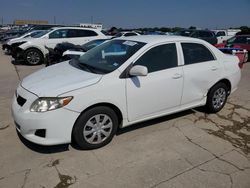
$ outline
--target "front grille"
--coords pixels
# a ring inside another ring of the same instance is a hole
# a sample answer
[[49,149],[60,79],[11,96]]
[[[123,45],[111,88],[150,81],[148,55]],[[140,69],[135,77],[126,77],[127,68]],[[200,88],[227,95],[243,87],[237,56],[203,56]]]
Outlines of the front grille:
[[21,106],[23,106],[26,102],[27,100],[22,97],[19,95],[17,95],[17,103]]

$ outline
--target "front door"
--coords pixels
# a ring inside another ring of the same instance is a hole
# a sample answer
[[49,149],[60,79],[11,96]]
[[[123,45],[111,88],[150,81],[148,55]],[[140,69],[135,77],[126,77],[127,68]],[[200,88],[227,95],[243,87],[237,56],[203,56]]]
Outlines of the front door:
[[129,121],[133,121],[149,117],[150,116],[158,115],[179,106],[181,101],[183,82],[183,74],[182,67],[178,67],[178,57],[175,43],[171,43],[157,46],[150,49],[139,58],[133,65],[142,65],[148,67],[148,75],[144,77],[132,77],[126,79],[126,85],[127,103],[128,115]]

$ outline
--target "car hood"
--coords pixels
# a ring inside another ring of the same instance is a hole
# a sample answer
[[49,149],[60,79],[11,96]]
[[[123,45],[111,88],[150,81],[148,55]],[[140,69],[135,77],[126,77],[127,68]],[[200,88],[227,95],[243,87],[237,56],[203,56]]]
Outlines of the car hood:
[[50,66],[40,70],[24,78],[21,84],[22,87],[40,97],[54,97],[68,92],[95,84],[102,78],[102,75],[90,73],[76,68],[70,65],[68,60],[65,62],[61,63]]
[[23,42],[27,42],[27,39],[29,38],[13,38],[15,39],[10,39],[7,43],[7,45],[11,45],[15,43]]

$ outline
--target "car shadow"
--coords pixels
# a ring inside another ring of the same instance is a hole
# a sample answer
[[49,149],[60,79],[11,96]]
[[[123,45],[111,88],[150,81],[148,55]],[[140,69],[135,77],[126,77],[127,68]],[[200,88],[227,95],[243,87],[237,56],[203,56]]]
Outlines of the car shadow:
[[[178,113],[172,114],[150,120],[149,120],[139,123],[134,124],[134,125],[123,128],[118,129],[116,135],[117,136],[122,135],[122,134],[137,130],[138,129],[142,129],[147,127],[150,126],[175,119],[189,115],[194,113],[196,112],[192,109],[184,111]],[[46,154],[50,154],[64,152],[69,150],[69,146],[77,150],[82,150],[72,139],[72,143],[68,144],[57,145],[53,146],[44,146],[33,143],[24,138],[17,130],[17,134],[22,143],[27,147],[32,150],[39,153]],[[200,107],[199,108],[195,108],[196,111],[204,112],[204,109]]]
[[52,146],[44,146],[33,143],[24,138],[20,133],[16,130],[18,136],[20,140],[25,146],[33,151],[37,152],[38,153],[44,154],[48,154],[64,152],[69,150],[69,144],[65,144]]
[[138,123],[135,124],[127,127],[118,129],[117,133],[115,134],[118,136],[125,133],[139,129],[145,128],[149,126],[153,126],[153,125],[168,121],[179,118],[180,117],[186,116],[194,113],[194,111],[192,110],[186,110],[181,112],[169,115],[168,115],[153,119]]
[[[188,110],[173,114],[164,116],[162,117],[157,118],[134,124],[130,126],[123,128],[119,128],[117,131],[116,136],[122,135],[122,134],[137,130],[137,129],[141,129],[145,128],[149,126],[152,126],[159,123],[165,122],[181,117],[189,115],[195,113],[191,108],[190,110]],[[83,150],[85,149],[81,149],[78,145],[74,143],[74,140],[71,144],[72,148],[73,148],[77,150]]]
[[13,59],[12,61],[11,59],[11,63],[14,65],[18,65],[27,66],[29,65],[24,63],[26,62],[22,61],[18,61]]

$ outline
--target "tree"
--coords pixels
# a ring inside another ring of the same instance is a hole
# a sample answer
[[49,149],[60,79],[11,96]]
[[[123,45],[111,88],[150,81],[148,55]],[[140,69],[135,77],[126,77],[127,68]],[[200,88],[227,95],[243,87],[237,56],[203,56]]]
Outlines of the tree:
[[190,26],[189,29],[194,29],[195,31],[196,27],[194,26]]

